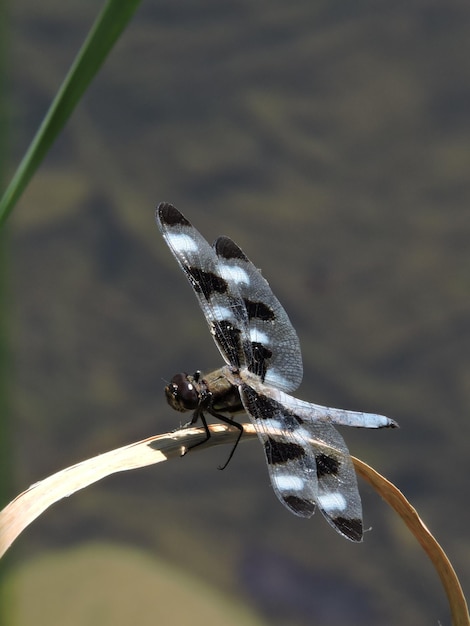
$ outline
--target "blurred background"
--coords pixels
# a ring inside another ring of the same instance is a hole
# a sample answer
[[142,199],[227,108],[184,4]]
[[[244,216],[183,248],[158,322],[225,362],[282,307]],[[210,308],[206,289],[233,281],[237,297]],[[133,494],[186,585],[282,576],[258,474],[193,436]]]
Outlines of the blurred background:
[[[400,431],[341,430],[353,454],[374,466],[402,489],[446,550],[467,592],[470,587],[470,511],[468,507],[470,376],[470,8],[467,2],[294,0],[287,2],[154,1],[144,2],[9,219],[11,303],[13,497],[34,482],[83,459],[148,436],[176,428],[183,417],[166,405],[162,387],[175,372],[213,369],[222,364],[192,292],[154,225],[154,208],[159,201],[173,202],[210,241],[222,233],[232,237],[262,271],[290,316],[302,342],[305,376],[297,397],[321,404],[386,414],[400,422]],[[52,507],[23,534],[10,551],[11,625],[231,623],[334,626],[450,623],[446,599],[433,569],[401,522],[366,484],[360,482],[367,531],[363,545],[354,545],[337,535],[318,514],[310,521],[295,518],[279,504],[270,486],[261,447],[254,441],[241,446],[225,472],[216,471],[229,452],[221,447],[165,464],[112,477]],[[90,0],[16,0],[10,7],[9,43],[11,174],[21,158],[96,15],[98,5]]]

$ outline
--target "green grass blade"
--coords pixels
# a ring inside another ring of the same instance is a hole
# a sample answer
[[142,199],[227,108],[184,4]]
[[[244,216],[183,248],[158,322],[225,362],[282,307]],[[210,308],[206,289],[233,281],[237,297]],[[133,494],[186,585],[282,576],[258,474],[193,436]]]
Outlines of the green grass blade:
[[[13,492],[12,447],[10,401],[11,364],[9,324],[11,317],[8,254],[9,240],[6,228],[0,234],[0,507],[9,500]],[[0,181],[4,180],[9,137],[8,133],[9,109],[8,88],[9,82],[7,78],[8,59],[10,52],[9,28],[10,24],[9,3],[3,1],[0,5]],[[7,591],[5,583],[11,561],[0,562],[0,624],[11,623],[13,601],[11,594]]]
[[93,78],[100,68],[114,44],[132,17],[141,0],[109,0],[97,18],[48,111],[27,151],[5,192],[0,202],[0,225],[5,221],[52,144],[62,129]]

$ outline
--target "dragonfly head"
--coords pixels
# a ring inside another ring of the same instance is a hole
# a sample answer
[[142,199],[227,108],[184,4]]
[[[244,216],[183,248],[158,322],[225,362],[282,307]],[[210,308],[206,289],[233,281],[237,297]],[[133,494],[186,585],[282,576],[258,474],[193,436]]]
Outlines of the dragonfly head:
[[198,388],[197,379],[193,376],[183,372],[174,376],[165,388],[165,394],[168,402],[173,409],[182,412],[196,409],[200,402],[200,396]]

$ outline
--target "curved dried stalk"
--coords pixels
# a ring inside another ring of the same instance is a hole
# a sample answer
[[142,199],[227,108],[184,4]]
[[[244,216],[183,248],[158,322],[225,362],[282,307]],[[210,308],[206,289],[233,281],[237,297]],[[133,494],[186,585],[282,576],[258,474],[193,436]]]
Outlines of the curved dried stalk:
[[[61,499],[70,495],[111,474],[147,466],[180,456],[188,448],[205,438],[204,428],[184,428],[174,432],[150,437],[146,439],[111,451],[78,463],[34,484],[12,501],[0,514],[0,557],[27,526],[50,506]],[[398,513],[427,554],[438,573],[448,598],[454,626],[470,626],[470,619],[465,598],[453,567],[439,544],[422,521],[416,511],[399,490],[395,486],[365,463],[352,456],[356,471],[363,478],[368,481],[387,503]],[[227,443],[233,443],[238,434],[238,430],[223,424],[213,424],[209,426],[212,435],[210,439],[193,450],[198,451],[211,446]],[[244,430],[243,442],[257,435],[251,424],[243,424]]]
[[364,462],[352,456],[352,458],[357,474],[364,478],[398,514],[418,541],[433,564],[441,580],[447,596],[452,616],[452,625],[457,626],[469,626],[470,620],[466,600],[456,573],[447,556],[442,548],[421,519],[415,509],[396,486]]

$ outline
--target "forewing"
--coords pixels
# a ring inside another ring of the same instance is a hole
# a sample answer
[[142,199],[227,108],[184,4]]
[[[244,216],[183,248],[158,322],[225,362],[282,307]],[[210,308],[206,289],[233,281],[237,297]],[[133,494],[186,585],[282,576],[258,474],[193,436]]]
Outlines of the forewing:
[[229,237],[220,237],[215,241],[214,246],[220,262],[219,271],[222,276],[236,280],[238,289],[246,309],[249,331],[249,341],[245,343],[245,358],[248,370],[261,378],[262,382],[285,391],[293,391],[300,385],[303,371],[300,344],[296,333],[285,310],[273,293],[267,281],[239,247]]
[[170,204],[161,203],[156,212],[156,220],[166,242],[192,286],[209,325],[211,333],[226,363],[238,368],[246,365],[245,355],[246,351],[242,341],[248,332],[248,319],[245,307],[236,281],[227,276],[222,276],[219,270],[219,259],[214,249],[206,240],[178,210]]
[[265,451],[270,478],[275,492],[280,501],[293,513],[302,517],[310,517],[314,512],[316,503],[326,519],[340,534],[353,541],[361,542],[363,531],[361,502],[354,467],[344,440],[329,422],[307,422],[295,413],[294,402],[289,408],[265,394],[257,392],[253,387],[244,383],[239,390],[243,404],[258,434]]

